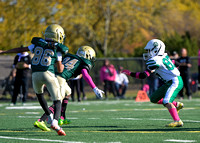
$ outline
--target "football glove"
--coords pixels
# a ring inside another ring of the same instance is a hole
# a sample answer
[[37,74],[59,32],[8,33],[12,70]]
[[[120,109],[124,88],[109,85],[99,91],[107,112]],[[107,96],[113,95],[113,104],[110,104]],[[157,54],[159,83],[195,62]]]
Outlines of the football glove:
[[96,87],[93,89],[93,90],[97,97],[98,98],[102,98],[103,97],[104,91],[101,90]]
[[123,73],[130,76],[131,72],[132,71],[127,70],[123,70],[122,73]]

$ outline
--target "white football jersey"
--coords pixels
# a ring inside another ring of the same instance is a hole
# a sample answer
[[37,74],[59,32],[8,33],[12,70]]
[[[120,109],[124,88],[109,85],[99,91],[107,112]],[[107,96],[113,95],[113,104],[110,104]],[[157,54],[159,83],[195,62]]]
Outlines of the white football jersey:
[[155,74],[165,82],[169,81],[170,80],[174,80],[172,79],[178,76],[180,76],[180,72],[179,71],[175,66],[167,54],[166,52],[163,56],[157,56],[150,58],[146,63],[148,71],[149,70],[155,72]]

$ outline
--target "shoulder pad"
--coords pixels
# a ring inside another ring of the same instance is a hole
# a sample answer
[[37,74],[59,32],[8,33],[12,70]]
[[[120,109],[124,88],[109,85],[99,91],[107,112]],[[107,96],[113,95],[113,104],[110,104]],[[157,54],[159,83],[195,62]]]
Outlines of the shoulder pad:
[[69,48],[68,47],[64,45],[59,43],[55,43],[56,48],[57,46],[57,51],[62,53],[63,54],[67,54],[69,50]]
[[48,43],[43,39],[39,37],[36,37],[32,38],[32,39],[31,43],[35,45],[40,46],[42,47],[47,45]]

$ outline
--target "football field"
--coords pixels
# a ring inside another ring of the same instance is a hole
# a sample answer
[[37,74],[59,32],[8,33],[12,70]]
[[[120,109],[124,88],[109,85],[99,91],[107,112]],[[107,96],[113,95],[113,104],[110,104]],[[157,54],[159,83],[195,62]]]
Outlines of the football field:
[[69,102],[67,112],[67,117],[71,120],[71,124],[61,126],[67,134],[66,136],[58,136],[55,131],[47,132],[41,131],[40,129],[33,127],[33,123],[42,115],[42,110],[37,102],[29,102],[24,106],[19,105],[15,106],[8,106],[8,103],[0,102],[0,143],[25,143],[52,142],[57,143],[88,142],[92,143],[95,142],[130,143],[159,143],[163,142],[167,143],[176,142],[200,142],[200,99],[192,99],[191,101],[187,100],[183,100],[185,107],[179,113],[180,117],[184,123],[184,126],[179,128],[173,128],[165,127],[166,124],[172,122],[172,119],[167,110],[162,105],[158,105],[147,102],[139,103],[132,100],[118,100],[96,101],[84,101],[81,103],[74,102]]

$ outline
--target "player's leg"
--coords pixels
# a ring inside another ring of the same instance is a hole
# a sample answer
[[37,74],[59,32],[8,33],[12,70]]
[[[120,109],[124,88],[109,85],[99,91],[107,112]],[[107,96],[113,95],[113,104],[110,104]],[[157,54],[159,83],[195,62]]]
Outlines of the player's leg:
[[46,71],[48,72],[45,72],[45,78],[46,82],[45,82],[47,89],[49,92],[52,98],[54,106],[54,115],[53,120],[51,124],[51,128],[55,130],[56,132],[57,130],[58,135],[66,135],[64,131],[60,127],[58,124],[58,121],[60,117],[61,107],[61,102],[62,98],[61,94],[60,87],[58,80],[55,76],[55,75],[50,72]]
[[[180,110],[183,109],[184,105],[182,102],[178,102],[174,101],[171,103],[176,107],[178,114]],[[163,104],[163,99],[164,98],[160,99],[157,103],[158,104]]]
[[175,81],[174,79],[171,85],[168,89],[163,100],[163,103],[165,107],[167,107],[168,110],[174,121],[174,122],[171,123],[165,126],[169,127],[179,127],[183,126],[183,123],[179,117],[178,113],[176,108],[172,103],[180,91],[183,87],[183,82],[181,77],[177,77]]
[[71,121],[67,119],[66,120],[66,115],[65,115],[67,107],[69,97],[70,97],[72,91],[71,90],[71,89],[64,78],[57,76],[58,81],[60,86],[61,94],[62,98],[64,98],[62,102],[61,112],[61,116],[58,123],[60,124],[58,125],[67,124],[71,123]]

